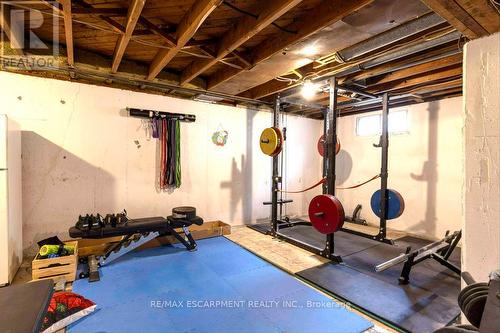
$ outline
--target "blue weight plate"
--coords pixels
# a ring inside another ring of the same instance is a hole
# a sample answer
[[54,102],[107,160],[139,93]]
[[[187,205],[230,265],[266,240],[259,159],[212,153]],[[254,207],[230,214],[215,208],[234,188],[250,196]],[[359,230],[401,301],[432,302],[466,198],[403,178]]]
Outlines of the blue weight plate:
[[[403,197],[395,190],[387,189],[388,197],[388,204],[387,219],[394,219],[399,217],[403,213],[405,205]],[[371,208],[375,215],[380,216],[380,210],[381,190],[378,190],[372,195],[370,205],[371,203]]]

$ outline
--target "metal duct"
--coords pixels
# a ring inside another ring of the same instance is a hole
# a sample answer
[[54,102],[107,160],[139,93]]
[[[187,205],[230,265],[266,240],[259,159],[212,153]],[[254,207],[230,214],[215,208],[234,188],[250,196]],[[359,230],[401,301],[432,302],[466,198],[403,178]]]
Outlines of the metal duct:
[[365,54],[393,43],[416,34],[437,26],[445,22],[447,22],[435,13],[430,13],[406,23],[405,23],[390,30],[377,35],[367,40],[347,48],[338,52],[344,61],[348,61],[354,58],[359,57]]
[[422,51],[453,41],[458,40],[461,36],[460,32],[455,31],[440,37],[411,46],[395,52],[392,52],[388,54],[366,62],[359,66],[361,67],[359,68],[366,69],[388,62]]

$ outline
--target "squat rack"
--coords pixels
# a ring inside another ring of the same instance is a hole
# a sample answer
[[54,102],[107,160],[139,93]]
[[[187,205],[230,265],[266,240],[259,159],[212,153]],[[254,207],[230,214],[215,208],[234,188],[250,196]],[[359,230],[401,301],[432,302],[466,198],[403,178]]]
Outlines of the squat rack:
[[[382,131],[379,143],[373,146],[381,148],[381,165],[380,176],[381,202],[378,234],[375,235],[353,230],[342,228],[342,231],[388,244],[394,244],[393,240],[387,238],[386,229],[388,202],[387,190],[388,168],[388,150],[389,144],[388,127],[389,97],[386,92],[379,96],[350,87],[339,85],[335,76],[327,79],[329,95],[329,107],[321,109],[324,115],[324,124],[325,152],[323,158],[323,176],[326,180],[323,184],[323,194],[335,195],[336,165],[336,159],[335,148],[337,143],[338,91],[341,90],[357,94],[371,100],[380,100],[382,104]],[[275,237],[336,262],[342,262],[342,258],[335,253],[335,240],[334,233],[327,234],[324,247],[320,248],[281,233],[280,229],[288,228],[298,225],[312,225],[307,221],[291,222],[278,218],[278,205],[282,205],[292,200],[278,200],[279,188],[283,178],[279,173],[279,155],[273,156],[272,165],[271,224],[270,234]],[[273,127],[280,128],[280,120],[279,116],[282,102],[286,102],[286,98],[282,98],[278,95],[275,102],[273,114]]]

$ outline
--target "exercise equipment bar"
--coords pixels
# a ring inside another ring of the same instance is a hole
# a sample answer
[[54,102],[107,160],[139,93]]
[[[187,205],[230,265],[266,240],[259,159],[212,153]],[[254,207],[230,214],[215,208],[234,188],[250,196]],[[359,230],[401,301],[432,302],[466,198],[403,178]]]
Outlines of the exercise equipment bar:
[[129,115],[133,117],[146,118],[152,118],[156,117],[163,118],[168,118],[166,119],[173,118],[180,120],[178,121],[187,122],[193,122],[196,120],[196,116],[191,114],[184,114],[161,111],[150,110],[146,109],[132,108],[127,107],[126,109],[129,113]]

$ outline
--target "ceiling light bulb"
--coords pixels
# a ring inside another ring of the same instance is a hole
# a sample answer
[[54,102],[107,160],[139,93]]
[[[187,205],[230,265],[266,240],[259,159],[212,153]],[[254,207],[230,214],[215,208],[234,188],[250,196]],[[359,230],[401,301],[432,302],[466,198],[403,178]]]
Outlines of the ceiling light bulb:
[[316,94],[318,88],[317,85],[308,80],[304,82],[301,92],[301,95],[307,100],[309,100],[313,98]]
[[315,44],[312,44],[305,46],[301,51],[300,53],[305,56],[312,56],[317,54],[318,53],[318,49]]

